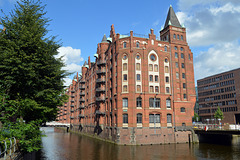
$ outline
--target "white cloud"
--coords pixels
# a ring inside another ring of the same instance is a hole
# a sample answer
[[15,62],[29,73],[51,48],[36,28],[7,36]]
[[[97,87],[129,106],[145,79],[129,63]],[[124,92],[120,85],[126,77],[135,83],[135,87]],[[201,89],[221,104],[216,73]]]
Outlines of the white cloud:
[[[62,68],[65,70],[69,71],[71,73],[77,72],[80,73],[81,71],[81,67],[83,67],[79,64],[83,61],[83,58],[81,56],[81,50],[79,49],[72,49],[74,48],[67,46],[69,47],[60,47],[58,50],[59,53],[56,57],[56,58],[63,57],[62,59],[66,66]],[[65,81],[65,85],[67,86],[71,84],[72,81],[73,80],[68,77],[64,79]]]
[[190,0],[179,0],[178,5],[180,11],[176,13],[178,17],[180,22],[185,24],[187,31],[187,36],[188,42],[191,48],[198,47],[198,50],[201,50],[201,47],[207,47],[207,51],[202,52],[198,53],[194,53],[195,57],[194,60],[195,78],[196,80],[219,73],[230,70],[240,67],[239,60],[240,62],[240,43],[239,45],[240,37],[240,17],[239,19],[240,11],[240,0],[200,0],[196,1]]
[[235,42],[228,43],[215,45],[214,47],[210,48],[206,52],[202,52],[197,56],[195,57],[194,62],[195,76],[196,80],[212,75],[230,70],[240,67],[240,46],[239,44],[236,40]]

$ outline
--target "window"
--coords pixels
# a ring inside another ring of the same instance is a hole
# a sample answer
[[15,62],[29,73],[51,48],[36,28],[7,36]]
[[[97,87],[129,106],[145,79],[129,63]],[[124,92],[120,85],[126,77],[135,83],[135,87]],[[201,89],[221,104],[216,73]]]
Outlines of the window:
[[180,73],[176,72],[176,78],[179,79],[179,74]]
[[183,98],[186,99],[187,98],[186,94],[183,94]]
[[138,107],[142,107],[142,98],[140,97],[139,96],[136,100],[136,106]]
[[188,59],[191,60],[191,56],[192,55],[188,54]]
[[127,85],[124,85],[123,88],[123,92],[127,92]]
[[154,61],[156,60],[156,56],[153,54],[151,54],[150,57],[151,60]]
[[155,86],[155,92],[158,93],[159,91],[159,87],[157,86]]
[[128,108],[128,98],[123,98],[123,108]]
[[179,68],[178,62],[175,63],[176,68]]
[[128,123],[128,114],[123,114],[123,123]]
[[182,78],[185,79],[185,73],[182,73]]
[[149,64],[149,71],[153,71],[153,65],[151,64]]
[[153,46],[154,44],[154,40],[152,38],[151,43]]
[[171,108],[171,100],[170,99],[166,99],[166,106],[167,108]]
[[179,49],[175,46],[174,49],[177,50]]
[[149,107],[154,107],[154,98],[149,98]]
[[166,83],[169,83],[169,77],[165,77],[166,81]]
[[178,54],[179,53],[175,52],[175,58],[178,58]]
[[142,115],[143,114],[139,113],[137,115],[137,123],[142,123]]
[[182,68],[185,68],[185,64],[183,63],[181,64]]
[[173,38],[176,39],[176,34],[175,35],[174,33]]
[[177,37],[178,41],[180,38],[178,34]]
[[181,47],[180,50],[183,51],[183,47]]
[[154,92],[153,87],[154,86],[150,86],[150,92]]
[[155,98],[155,106],[156,108],[160,108],[160,98]]
[[185,112],[185,108],[183,107],[181,107],[180,110],[181,112]]
[[136,63],[136,70],[141,70],[140,67],[140,63]]
[[159,76],[155,75],[155,82],[158,82],[158,77]]
[[152,83],[153,79],[153,75],[149,75],[149,81],[151,81]]
[[170,91],[169,87],[166,87],[166,93],[170,93]]
[[165,66],[165,73],[169,73],[169,67],[167,66]]
[[137,74],[137,81],[138,81],[142,80],[140,78],[140,74]]
[[126,48],[126,42],[123,43],[123,48]]
[[127,74],[124,74],[123,76],[123,80],[126,81],[127,81]]
[[183,88],[186,89],[186,83],[183,83]]
[[168,63],[168,59],[166,57],[165,59],[165,63]]
[[172,115],[171,114],[167,114],[167,123],[172,123]]
[[160,123],[160,114],[149,114],[149,123]]
[[184,55],[185,54],[181,53],[181,58],[184,59]]
[[139,85],[137,85],[137,92],[141,92],[141,86]]
[[164,49],[165,52],[167,52],[167,46],[165,46]]
[[127,71],[127,63],[124,63],[123,66],[123,71]]
[[136,42],[136,47],[139,48],[139,42]]
[[181,40],[183,40],[183,36],[181,34]]
[[158,72],[158,65],[154,65],[154,71],[157,72]]
[[186,123],[182,123],[182,126],[186,126]]

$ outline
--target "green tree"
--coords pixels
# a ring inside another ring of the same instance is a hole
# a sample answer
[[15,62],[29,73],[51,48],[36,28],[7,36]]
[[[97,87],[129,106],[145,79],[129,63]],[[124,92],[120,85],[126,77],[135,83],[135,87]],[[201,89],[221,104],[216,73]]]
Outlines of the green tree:
[[[36,147],[32,145],[34,142],[39,141],[40,134],[37,130],[39,129],[39,124],[47,121],[51,121],[56,119],[58,109],[57,106],[61,105],[66,98],[64,94],[63,78],[69,74],[66,71],[61,69],[64,65],[61,58],[54,58],[58,53],[59,43],[54,36],[49,36],[48,33],[47,27],[50,20],[45,17],[46,12],[44,11],[45,7],[39,0],[21,0],[15,5],[15,9],[8,15],[3,14],[3,17],[0,17],[0,25],[4,27],[0,31],[0,120],[3,124],[2,133],[0,130],[0,137],[3,137],[4,131],[9,131],[4,136],[14,136],[14,134],[20,133],[23,135],[18,137],[22,145],[22,149],[28,152],[39,149],[38,142]],[[20,123],[21,119],[24,119],[26,123]],[[27,134],[28,131],[34,134]]]
[[200,118],[198,114],[194,112],[194,114],[193,121],[197,122],[200,121]]
[[[49,19],[44,17],[46,13],[44,10],[45,6],[39,1],[27,0],[22,0],[15,5],[15,9],[10,13],[10,16],[1,17],[0,23],[5,29],[1,31],[0,38],[0,84],[2,96],[2,103],[7,104],[1,110],[12,114],[12,120],[21,117],[27,122],[40,119],[44,121],[48,121],[55,120],[57,113],[57,106],[63,102],[64,96],[61,96],[64,90],[63,79],[67,74],[67,72],[61,69],[64,65],[61,59],[54,58],[58,54],[57,50],[60,46],[53,36],[47,37],[48,32],[47,27]],[[6,109],[11,105],[12,112]]]
[[219,106],[214,115],[214,118],[223,120],[224,116],[223,117],[223,113],[220,108]]

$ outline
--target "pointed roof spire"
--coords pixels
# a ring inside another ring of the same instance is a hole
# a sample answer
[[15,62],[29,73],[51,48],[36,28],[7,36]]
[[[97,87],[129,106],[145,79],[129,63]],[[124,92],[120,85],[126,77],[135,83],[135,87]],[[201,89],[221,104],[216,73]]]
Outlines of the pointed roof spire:
[[172,25],[178,27],[182,27],[181,24],[180,24],[178,19],[171,5],[170,6],[168,13],[167,18],[165,22],[164,28],[165,28],[169,25]]
[[103,38],[102,39],[101,43],[108,42],[107,39],[106,35],[104,34]]
[[87,64],[86,60],[85,63],[83,64],[84,68]]

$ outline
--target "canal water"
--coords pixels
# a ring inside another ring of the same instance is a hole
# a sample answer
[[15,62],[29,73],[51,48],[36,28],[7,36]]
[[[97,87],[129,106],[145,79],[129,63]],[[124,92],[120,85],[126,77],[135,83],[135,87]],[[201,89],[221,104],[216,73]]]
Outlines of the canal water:
[[121,146],[109,143],[84,136],[72,133],[68,133],[65,131],[59,129],[46,127],[47,128],[41,128],[45,131],[46,137],[42,138],[43,149],[38,153],[36,159],[43,160],[169,160],[167,159],[174,160],[206,160],[204,159],[213,160],[236,160],[240,159],[240,137],[234,137],[232,145],[225,145],[203,144],[175,144],[155,145],[133,146]]

